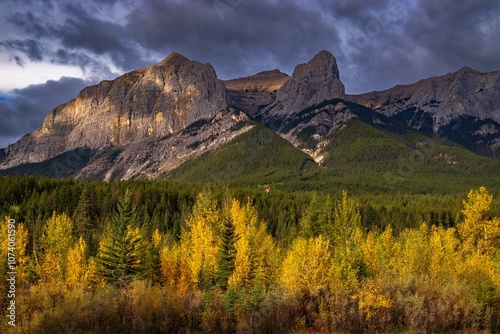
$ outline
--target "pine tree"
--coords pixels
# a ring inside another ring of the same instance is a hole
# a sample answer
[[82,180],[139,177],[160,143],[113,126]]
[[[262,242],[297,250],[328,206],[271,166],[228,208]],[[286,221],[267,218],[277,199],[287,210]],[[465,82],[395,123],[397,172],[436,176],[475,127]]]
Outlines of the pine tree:
[[90,215],[90,198],[87,187],[85,187],[82,192],[76,209],[73,214],[73,218],[75,234],[76,238],[82,236],[85,241],[89,243],[92,231],[92,221]]
[[319,198],[317,194],[313,194],[310,204],[300,222],[301,228],[301,235],[306,239],[319,236],[320,234],[327,235],[331,234],[331,226],[332,222],[330,200],[329,196],[323,203]]
[[143,266],[144,261],[146,244],[145,245],[143,234],[137,225],[137,217],[135,208],[131,203],[131,195],[128,189],[118,202],[117,210],[113,218],[111,223],[107,226],[100,244],[97,258],[98,262],[98,274],[102,276],[107,282],[120,287],[125,287],[133,280],[142,277],[144,273]]
[[227,289],[228,284],[228,280],[235,268],[235,264],[236,252],[235,244],[236,240],[235,227],[229,217],[225,217],[223,220],[223,227],[219,249],[217,264],[216,279],[217,285],[224,290]]

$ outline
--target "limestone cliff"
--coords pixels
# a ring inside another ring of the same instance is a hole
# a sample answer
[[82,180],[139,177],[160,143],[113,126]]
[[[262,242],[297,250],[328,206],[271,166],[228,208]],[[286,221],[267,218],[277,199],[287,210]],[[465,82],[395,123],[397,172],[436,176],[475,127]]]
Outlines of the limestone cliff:
[[192,123],[201,119],[210,119],[227,108],[227,99],[224,83],[218,79],[212,65],[192,61],[177,53],[173,53],[156,65],[125,74],[112,81],[105,81],[82,90],[76,99],[60,106],[49,112],[40,128],[20,140],[5,151],[6,156],[0,166],[4,168],[24,163],[42,161],[77,147],[88,147],[95,150],[110,146],[115,147],[132,143],[144,139],[162,138],[182,130]]

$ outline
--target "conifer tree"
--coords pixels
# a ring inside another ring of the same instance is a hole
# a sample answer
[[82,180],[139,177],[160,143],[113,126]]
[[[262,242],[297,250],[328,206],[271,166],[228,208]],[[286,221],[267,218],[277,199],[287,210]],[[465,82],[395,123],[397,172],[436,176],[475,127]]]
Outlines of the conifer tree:
[[107,282],[120,287],[126,287],[132,280],[142,277],[144,273],[143,266],[144,262],[146,243],[145,245],[143,234],[138,226],[136,211],[131,202],[131,195],[128,189],[118,202],[117,210],[112,220],[107,226],[100,244],[97,258],[98,262],[98,274],[102,276]]
[[319,236],[320,234],[327,235],[331,234],[331,228],[332,220],[331,213],[332,209],[330,205],[331,202],[329,196],[325,202],[320,201],[320,199],[317,194],[313,194],[310,204],[300,222],[301,228],[301,233],[304,238],[310,238]]
[[235,268],[235,264],[236,252],[235,244],[236,240],[235,227],[229,217],[225,217],[223,220],[223,227],[219,249],[217,264],[216,279],[217,285],[221,288],[225,290],[228,284],[228,280]]
[[92,221],[90,215],[90,198],[87,187],[84,187],[79,200],[77,207],[74,212],[72,217],[74,224],[74,230],[76,238],[82,236],[85,241],[89,243],[90,239],[92,230]]

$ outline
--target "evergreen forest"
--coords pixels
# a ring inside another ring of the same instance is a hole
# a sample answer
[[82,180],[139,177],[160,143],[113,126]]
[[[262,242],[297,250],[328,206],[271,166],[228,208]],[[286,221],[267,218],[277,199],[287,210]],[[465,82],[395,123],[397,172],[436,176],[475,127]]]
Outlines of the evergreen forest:
[[[360,188],[331,187],[317,190],[261,185],[238,185],[182,183],[167,180],[98,182],[32,177],[0,176],[0,259],[3,268],[8,268],[9,252],[15,253],[15,298],[8,297],[11,286],[7,269],[0,271],[0,302],[4,317],[0,325],[1,333],[399,333],[500,333],[500,204],[497,189],[480,186],[461,192],[375,192]],[[9,305],[15,299],[15,326],[8,325]]]

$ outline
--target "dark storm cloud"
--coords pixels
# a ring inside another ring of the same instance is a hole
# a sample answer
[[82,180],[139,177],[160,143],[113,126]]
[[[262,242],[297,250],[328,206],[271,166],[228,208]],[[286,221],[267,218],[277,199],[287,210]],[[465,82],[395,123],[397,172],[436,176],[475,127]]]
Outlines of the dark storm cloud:
[[[292,1],[273,2],[269,1],[196,1],[168,2],[157,0],[146,2],[130,14],[127,32],[146,49],[152,49],[165,53],[174,50],[178,51],[193,59],[210,62],[216,69],[220,77],[226,77],[252,73],[257,70],[262,70],[280,66],[281,69],[291,71],[298,60],[304,61],[322,49],[334,46],[338,43],[338,34],[333,25],[327,24],[314,8],[303,7]],[[217,7],[217,3],[224,3],[226,7]]]
[[21,51],[23,53],[32,61],[41,61],[43,58],[43,50],[41,44],[36,41],[32,39],[27,39],[25,40],[11,40],[4,42],[0,42],[0,48],[4,48]]
[[452,68],[456,68],[466,65],[482,70],[498,69],[500,54],[500,2],[496,0],[472,1],[441,1],[438,7],[434,1],[422,0],[413,11],[405,26],[406,33],[419,45],[431,52],[437,60]]
[[91,83],[82,79],[64,77],[57,81],[50,80],[43,84],[31,85],[22,89],[16,89],[7,93],[0,93],[0,147],[3,147],[17,139],[41,126],[43,120],[47,113],[57,106],[70,100],[76,97],[80,90]]
[[340,72],[348,74],[343,76],[347,90],[358,93],[375,89],[380,90],[399,84],[415,82],[420,79],[455,71],[466,65],[482,71],[491,71],[500,69],[500,22],[500,0],[471,1],[398,0],[378,1],[373,5],[359,0],[352,2],[335,2],[333,14],[344,23],[351,34],[340,58]]
[[36,15],[31,11],[23,12],[15,12],[8,16],[7,15],[7,20],[17,27],[23,32],[28,35],[37,38],[44,36],[49,32],[48,25],[51,22],[46,22],[43,17],[43,15]]
[[77,5],[68,5],[67,13],[71,16],[65,20],[64,24],[52,28],[54,36],[58,38],[62,43],[63,47],[70,50],[75,49],[82,49],[94,54],[101,55],[110,55],[115,63],[122,69],[128,59],[132,59],[137,56],[130,42],[125,37],[123,27],[118,24],[101,20],[93,17],[82,8]]

